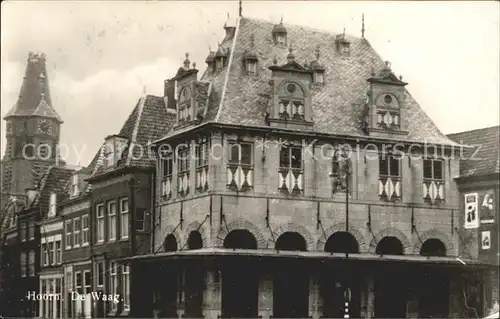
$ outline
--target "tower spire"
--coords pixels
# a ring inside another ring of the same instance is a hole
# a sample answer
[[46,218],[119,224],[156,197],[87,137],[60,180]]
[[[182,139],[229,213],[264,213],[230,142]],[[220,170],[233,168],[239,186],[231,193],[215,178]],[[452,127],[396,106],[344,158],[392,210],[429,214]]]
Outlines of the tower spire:
[[363,39],[364,37],[365,29],[364,16],[364,12],[362,15],[362,26],[361,33]]

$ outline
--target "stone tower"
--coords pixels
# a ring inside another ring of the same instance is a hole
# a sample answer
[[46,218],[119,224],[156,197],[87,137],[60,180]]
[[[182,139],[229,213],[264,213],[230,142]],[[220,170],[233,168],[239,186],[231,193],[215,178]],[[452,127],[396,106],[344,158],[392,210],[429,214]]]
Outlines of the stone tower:
[[49,87],[49,83],[46,68],[46,60],[44,54],[30,52],[28,57],[26,70],[21,87],[18,99],[16,103],[4,118],[6,122],[6,151],[3,158],[2,193],[2,199],[15,194],[24,194],[26,189],[36,187],[41,177],[50,165],[64,165],[57,156],[57,152],[60,136],[60,126],[63,122],[53,107]]

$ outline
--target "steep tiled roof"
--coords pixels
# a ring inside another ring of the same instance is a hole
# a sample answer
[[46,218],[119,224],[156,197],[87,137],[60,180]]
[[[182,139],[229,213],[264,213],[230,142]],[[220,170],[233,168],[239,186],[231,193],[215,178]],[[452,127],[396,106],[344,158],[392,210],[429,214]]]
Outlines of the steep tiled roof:
[[[119,168],[128,166],[139,167],[154,167],[156,159],[153,152],[149,151],[149,143],[163,136],[173,125],[175,118],[175,114],[168,114],[163,98],[151,95],[146,95],[141,97],[122,127],[118,134],[120,136],[129,139],[128,147],[122,152],[121,157],[116,167]],[[103,153],[99,151],[94,158],[88,168],[92,173],[92,175],[98,175],[105,171],[102,166]]]
[[[342,56],[336,49],[335,34],[300,26],[285,24],[288,42],[293,43],[295,59],[300,65],[317,60],[315,50],[320,45],[321,55],[317,62],[325,69],[325,85],[312,88],[313,130],[320,133],[359,136],[366,136],[361,127],[360,120],[363,113],[363,102],[369,87],[368,80],[371,76],[372,70],[383,70],[384,62],[379,56],[366,39],[345,36],[351,44],[349,56]],[[209,100],[209,107],[202,123],[213,122],[254,126],[266,126],[265,115],[271,92],[270,82],[272,73],[268,68],[275,64],[272,60],[277,59],[277,65],[285,64],[289,48],[274,45],[272,39],[272,31],[276,24],[260,20],[242,17],[239,22],[235,36],[221,43],[221,47],[230,52],[229,66],[220,71],[207,70],[200,79],[213,85]],[[431,143],[454,144],[436,126],[411,95],[407,92],[406,102],[408,109],[407,116],[403,119],[408,125],[409,135],[400,137],[409,141],[426,141]],[[258,57],[258,76],[245,76],[242,61],[245,54],[251,48]],[[170,131],[165,137],[180,133],[178,131]]]
[[468,150],[464,151],[465,159],[460,162],[460,172],[462,176],[481,175],[500,172],[499,146],[500,142],[500,125],[491,127],[451,134],[448,135],[448,137],[458,143],[475,146],[475,150]]
[[53,118],[62,123],[62,120],[52,106],[52,104],[49,87],[49,82],[46,70],[46,60],[44,54],[36,54],[30,52],[28,57],[25,75],[22,84],[17,102],[11,110],[10,109],[4,118],[20,116],[41,116]]
[[46,173],[42,178],[38,189],[38,193],[33,205],[39,205],[42,212],[46,212],[48,209],[50,194],[55,193],[63,197],[66,195],[66,187],[74,171],[74,170],[63,168],[61,167],[51,166]]

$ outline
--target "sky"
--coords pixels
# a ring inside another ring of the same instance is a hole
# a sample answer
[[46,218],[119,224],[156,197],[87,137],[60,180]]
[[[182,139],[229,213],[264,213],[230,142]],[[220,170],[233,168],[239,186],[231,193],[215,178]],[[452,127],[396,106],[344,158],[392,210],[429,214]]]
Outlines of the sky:
[[[238,1],[147,1],[109,1],[67,1],[10,1],[1,3],[1,117],[16,103],[25,69],[28,51],[45,52],[53,106],[64,120],[60,142],[71,146],[67,162],[87,166],[106,136],[118,132],[143,92],[163,96],[163,80],[174,76],[188,52],[198,69],[205,70],[204,61],[210,47],[215,48],[224,37],[223,26],[229,15],[232,20],[238,15]],[[282,16],[285,23],[302,25],[340,34],[345,27],[346,34],[361,37],[361,16],[365,14],[365,36],[382,58],[391,62],[392,70],[410,84],[406,87],[444,134],[499,125],[499,38],[499,1],[477,2],[434,2],[290,1],[243,1],[242,15],[278,23]],[[1,153],[5,152],[5,121],[1,120]]]

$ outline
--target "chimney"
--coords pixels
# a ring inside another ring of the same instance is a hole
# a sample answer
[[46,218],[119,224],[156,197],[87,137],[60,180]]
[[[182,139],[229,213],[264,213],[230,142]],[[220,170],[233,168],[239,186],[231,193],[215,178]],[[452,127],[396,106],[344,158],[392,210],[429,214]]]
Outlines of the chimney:
[[164,100],[167,111],[170,110],[176,110],[175,83],[176,80],[167,80],[165,81],[164,90]]

